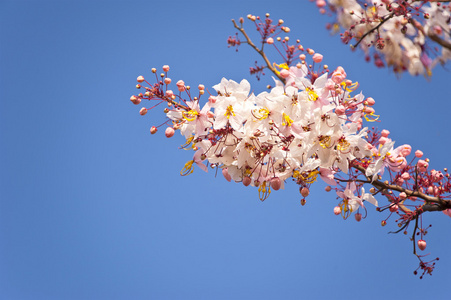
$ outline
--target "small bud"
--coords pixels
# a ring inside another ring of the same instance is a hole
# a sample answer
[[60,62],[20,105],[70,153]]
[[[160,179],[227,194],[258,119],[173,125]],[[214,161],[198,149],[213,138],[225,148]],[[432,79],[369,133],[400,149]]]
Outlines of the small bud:
[[247,176],[243,178],[242,182],[244,186],[249,186],[251,182],[252,181],[250,177]]
[[142,107],[139,113],[141,113],[139,114],[144,116],[147,112],[148,110],[144,107]]
[[174,130],[172,127],[167,127],[165,131],[165,135],[168,139],[169,138],[173,136],[175,131]]
[[136,86],[137,89],[140,89],[141,87],[140,83],[139,85],[138,83]]
[[157,69],[156,71],[156,68],[152,68],[151,71],[152,73],[156,73]]
[[417,244],[419,249],[423,251],[424,249],[425,251],[426,245],[426,241],[425,241],[421,239],[419,240],[418,240]]
[[319,54],[320,53],[315,53],[312,58],[315,63],[320,63],[323,59],[323,55]]
[[341,207],[337,206],[335,207],[334,208],[334,214],[337,215],[341,214]]
[[163,70],[164,72],[168,72],[170,68],[168,65],[164,65],[163,68]]
[[300,192],[303,197],[307,197],[309,194],[309,189],[305,187],[304,187],[300,189]]
[[301,204],[303,207],[306,203],[306,199],[303,198],[303,200],[302,198],[300,202]]
[[330,192],[332,188],[330,186],[326,186],[325,189],[326,192]]
[[355,220],[358,222],[360,222],[362,218],[362,214],[360,213],[356,213],[355,216]]
[[153,134],[154,134],[159,130],[154,126],[153,125],[150,129],[150,133]]
[[165,84],[168,85],[170,84],[172,80],[169,78],[165,78],[164,81]]
[[369,97],[365,100],[365,104],[369,106],[373,106],[375,104],[375,100],[371,97]]
[[205,86],[201,84],[199,84],[198,87],[199,90],[202,91],[205,89]]
[[274,191],[275,190],[279,190],[281,186],[282,183],[280,179],[281,178],[275,177],[270,180],[270,184]]
[[423,156],[423,152],[419,150],[418,149],[415,153],[415,155],[417,158],[421,158]]
[[270,37],[270,39],[269,37],[266,41],[267,44],[273,44],[274,43],[274,39]]
[[140,83],[144,81],[144,77],[142,76],[138,76],[137,79],[138,82]]
[[396,212],[398,209],[398,205],[396,204],[394,204],[389,207],[390,212]]
[[133,96],[130,97],[130,101],[134,104],[136,105],[140,104],[141,100],[141,99],[133,95]]
[[381,136],[384,137],[389,137],[387,136],[391,133],[389,131],[384,129],[384,130],[381,131]]
[[387,223],[384,219],[381,223],[381,226],[386,226]]

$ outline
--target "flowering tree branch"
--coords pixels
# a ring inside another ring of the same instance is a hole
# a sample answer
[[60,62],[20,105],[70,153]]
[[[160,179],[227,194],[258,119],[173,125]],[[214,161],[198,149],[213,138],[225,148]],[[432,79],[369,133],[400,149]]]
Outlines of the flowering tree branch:
[[391,66],[395,72],[400,73],[406,71],[413,75],[423,74],[428,77],[432,75],[432,70],[437,63],[445,64],[451,57],[451,8],[450,1],[430,0],[367,0],[363,1],[351,0],[347,1],[327,0],[310,0],[315,2],[322,14],[327,14],[334,17],[334,21],[326,26],[335,33],[344,30],[340,33],[342,41],[346,44],[355,41],[354,45],[351,45],[354,50],[357,46],[365,52],[367,61],[373,60],[376,66],[380,67]]
[[[375,206],[377,211],[389,211],[388,217],[381,222],[384,227],[392,216],[399,228],[398,232],[408,233],[409,226],[413,220],[412,238],[414,253],[420,261],[418,269],[425,274],[432,274],[437,259],[424,261],[425,255],[417,255],[417,248],[423,251],[426,247],[425,237],[428,227],[422,225],[424,212],[442,211],[451,217],[451,180],[448,171],[429,170],[429,159],[422,159],[423,153],[417,149],[413,158],[408,161],[412,148],[408,145],[394,146],[395,142],[389,138],[390,131],[364,127],[365,122],[374,122],[379,118],[374,109],[375,99],[356,92],[358,83],[349,79],[343,67],[337,67],[332,71],[323,62],[323,56],[310,48],[304,49],[299,40],[291,45],[289,37],[281,38],[278,34],[290,32],[281,19],[275,24],[268,14],[264,18],[248,15],[260,36],[260,49],[250,38],[243,26],[244,20],[240,18],[240,27],[233,21],[234,26],[245,37],[246,43],[263,58],[268,69],[276,75],[275,87],[266,92],[254,94],[247,79],[239,83],[224,78],[213,88],[217,94],[210,94],[203,107],[200,103],[206,88],[199,84],[197,94],[180,79],[176,84],[177,92],[170,89],[172,81],[168,76],[169,66],[164,66],[159,78],[156,69],[152,69],[156,81],[153,85],[142,76],[137,77],[137,88],[144,91],[130,97],[133,104],[140,104],[142,100],[156,101],[155,106],[141,108],[140,114],[144,115],[157,106],[164,104],[165,121],[150,128],[151,134],[155,134],[160,126],[167,125],[164,136],[171,138],[177,129],[186,139],[182,149],[195,151],[192,159],[187,162],[181,171],[181,175],[190,175],[196,166],[207,172],[208,167],[221,171],[226,180],[256,187],[261,201],[267,200],[272,191],[283,189],[288,180],[298,185],[301,196],[301,204],[305,205],[310,192],[310,186],[319,178],[327,184],[326,191],[334,190],[339,203],[332,211],[346,219],[353,214],[357,222],[364,218],[361,212],[367,212],[366,205]],[[264,45],[271,47],[281,56],[271,64],[269,56],[264,52]],[[239,47],[242,43],[236,35],[228,39],[229,46]],[[381,194],[388,202],[381,206],[375,197]],[[259,76],[258,72],[251,68],[251,73]]]

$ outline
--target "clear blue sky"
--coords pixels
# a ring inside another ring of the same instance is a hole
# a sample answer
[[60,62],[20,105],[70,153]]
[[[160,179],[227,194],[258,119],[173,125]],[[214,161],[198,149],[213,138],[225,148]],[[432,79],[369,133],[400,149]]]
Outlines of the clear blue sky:
[[396,227],[393,221],[382,229],[379,222],[386,216],[370,208],[368,218],[359,223],[352,219],[345,221],[331,213],[337,202],[334,195],[323,192],[325,184],[318,182],[303,207],[299,203],[300,197],[297,187],[290,184],[261,204],[256,190],[225,181],[222,177],[198,169],[189,177],[180,177],[179,172],[192,153],[176,149],[183,142],[180,136],[168,140],[161,134],[151,136],[148,129],[162,118],[156,111],[143,117],[129,100],[139,75],[150,76],[151,67],[171,66],[170,77],[196,87],[200,82],[210,89],[224,77],[237,80],[248,78],[257,93],[272,80],[268,76],[259,84],[247,74],[257,57],[244,47],[237,53],[226,45],[226,38],[235,32],[229,19],[251,14],[262,15],[268,11],[276,19],[283,18],[292,31],[290,36],[321,53],[331,68],[342,65],[351,79],[358,80],[365,95],[376,99],[376,112],[382,115],[379,126],[390,130],[398,144],[411,143],[413,150],[422,149],[434,168],[450,167],[450,72],[437,67],[431,82],[404,74],[399,80],[387,69],[378,69],[364,62],[362,53],[353,53],[325,30],[327,18],[318,14],[314,5],[307,1],[158,1],[0,1],[0,6],[0,299],[362,299],[449,299],[449,280],[451,276],[451,219],[441,213],[429,214],[424,220],[433,224],[427,237],[428,248],[440,261],[433,275],[420,280],[412,274],[417,265],[408,236],[387,234]]

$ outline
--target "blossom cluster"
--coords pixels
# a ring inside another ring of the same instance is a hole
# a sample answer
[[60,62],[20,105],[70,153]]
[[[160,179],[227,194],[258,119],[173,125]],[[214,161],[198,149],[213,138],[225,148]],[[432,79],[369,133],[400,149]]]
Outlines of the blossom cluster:
[[[181,148],[194,151],[192,159],[187,162],[182,170],[181,175],[191,174],[196,166],[205,171],[209,168],[219,169],[227,180],[258,188],[260,200],[265,201],[272,191],[283,189],[287,181],[292,181],[299,186],[302,206],[310,192],[310,186],[319,178],[327,184],[326,191],[334,190],[339,202],[332,212],[346,219],[353,214],[358,222],[367,215],[366,203],[370,203],[379,211],[389,211],[387,218],[381,222],[382,227],[386,225],[389,218],[393,217],[399,228],[398,232],[408,233],[411,228],[414,253],[420,260],[419,269],[425,274],[431,274],[437,258],[425,263],[422,255],[416,253],[416,249],[426,250],[425,237],[428,227],[422,224],[423,212],[441,211],[451,217],[451,178],[447,169],[440,171],[429,168],[429,161],[420,150],[415,151],[411,160],[412,149],[410,145],[395,146],[388,131],[365,127],[366,122],[374,122],[379,118],[374,109],[375,100],[357,91],[359,84],[348,77],[343,66],[331,70],[323,62],[323,56],[312,49],[304,48],[297,39],[293,45],[288,37],[280,38],[279,34],[289,32],[289,28],[283,25],[283,19],[274,24],[266,13],[266,19],[248,14],[248,19],[254,23],[260,35],[259,41],[260,49],[250,38],[243,28],[244,19],[240,18],[240,26],[233,20],[234,26],[246,37],[244,43],[236,36],[228,38],[229,45],[237,47],[245,43],[254,48],[264,60],[266,65],[251,68],[251,74],[259,76],[267,68],[274,74],[274,87],[268,86],[268,91],[253,93],[249,82],[245,79],[238,83],[224,78],[210,91],[201,84],[194,90],[182,80],[177,81],[173,88],[168,65],[163,66],[163,72],[158,75],[154,67],[155,82],[151,83],[142,76],[138,77],[136,86],[141,92],[129,99],[138,106],[144,100],[157,102],[150,107],[142,107],[139,114],[146,115],[150,110],[164,106],[165,121],[150,128],[150,133],[155,134],[161,126],[166,125],[165,136],[171,139],[177,129],[186,140]],[[275,47],[282,60],[281,64],[271,63],[263,50],[264,45]],[[380,205],[374,196],[382,196],[387,200],[387,204]]]
[[332,24],[328,24],[328,28],[334,32],[338,32],[342,28],[341,38],[344,43],[353,43],[353,47],[358,46],[365,51],[368,62],[372,57],[376,66],[381,67],[386,65],[393,68],[396,73],[407,71],[413,75],[423,74],[430,77],[432,68],[439,63],[443,64],[451,58],[451,5],[445,1],[382,0],[368,0],[364,1],[350,0],[316,0],[316,4],[319,8],[321,13],[328,13],[335,16],[335,20]]

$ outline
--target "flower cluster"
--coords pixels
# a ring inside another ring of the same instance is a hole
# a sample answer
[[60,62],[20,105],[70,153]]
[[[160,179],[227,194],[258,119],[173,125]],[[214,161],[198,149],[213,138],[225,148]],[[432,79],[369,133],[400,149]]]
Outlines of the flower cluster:
[[[260,54],[266,63],[259,70],[269,69],[276,77],[274,87],[268,86],[268,91],[254,94],[247,79],[237,82],[223,78],[220,83],[214,86],[211,93],[202,85],[198,86],[196,92],[182,80],[176,82],[175,87],[171,88],[172,79],[168,76],[169,66],[163,66],[163,72],[158,76],[154,67],[155,83],[151,83],[142,76],[137,77],[137,88],[143,91],[129,98],[137,106],[144,100],[155,101],[154,106],[141,108],[140,115],[163,104],[166,118],[162,124],[150,127],[151,134],[155,134],[161,126],[166,125],[165,136],[171,138],[177,129],[187,141],[180,148],[194,151],[192,159],[187,162],[182,170],[181,175],[191,174],[196,166],[205,171],[210,167],[220,169],[226,179],[257,188],[261,202],[267,199],[271,192],[282,189],[287,181],[292,181],[299,186],[302,206],[310,192],[310,186],[319,178],[327,184],[326,191],[335,190],[339,203],[332,211],[346,219],[353,214],[359,222],[367,211],[365,204],[370,203],[379,211],[389,210],[389,216],[380,223],[385,226],[389,218],[394,217],[400,232],[408,233],[409,226],[413,220],[412,238],[415,255],[419,258],[422,275],[432,273],[437,258],[425,263],[423,256],[416,253],[416,249],[426,250],[425,237],[428,227],[423,227],[422,218],[424,212],[441,211],[451,217],[451,179],[448,171],[429,170],[429,159],[423,159],[423,152],[416,150],[412,159],[408,158],[413,150],[408,144],[395,147],[388,130],[364,127],[364,122],[375,122],[378,118],[373,107],[375,100],[357,91],[358,83],[349,79],[343,66],[330,71],[328,66],[322,64],[323,56],[312,49],[304,49],[299,40],[290,46],[288,37],[280,38],[277,34],[290,32],[280,19],[275,25],[267,14],[264,20],[248,14],[260,34],[260,49],[244,31],[242,18],[239,27],[234,20],[234,25],[244,36],[247,41],[243,42],[237,37],[229,37],[229,45],[236,47],[247,43]],[[263,49],[264,45],[276,47],[278,53],[285,53],[280,64],[271,64]],[[388,200],[388,204],[380,205],[376,199],[377,194]],[[256,74],[251,67],[251,74]]]
[[[393,68],[396,73],[407,71],[413,75],[423,74],[427,77],[431,75],[431,69],[438,63],[444,63],[451,58],[451,5],[443,1],[385,0],[368,0],[364,1],[350,0],[316,0],[316,4],[319,8],[321,13],[328,13],[336,17],[334,24],[328,24],[328,28],[334,32],[340,31],[340,27],[345,30],[341,33],[341,38],[344,43],[354,43],[352,47],[360,46],[366,54],[368,62],[372,57],[376,66],[381,67],[386,65]],[[437,50],[438,45],[441,49]],[[429,43],[433,44],[433,48]]]

